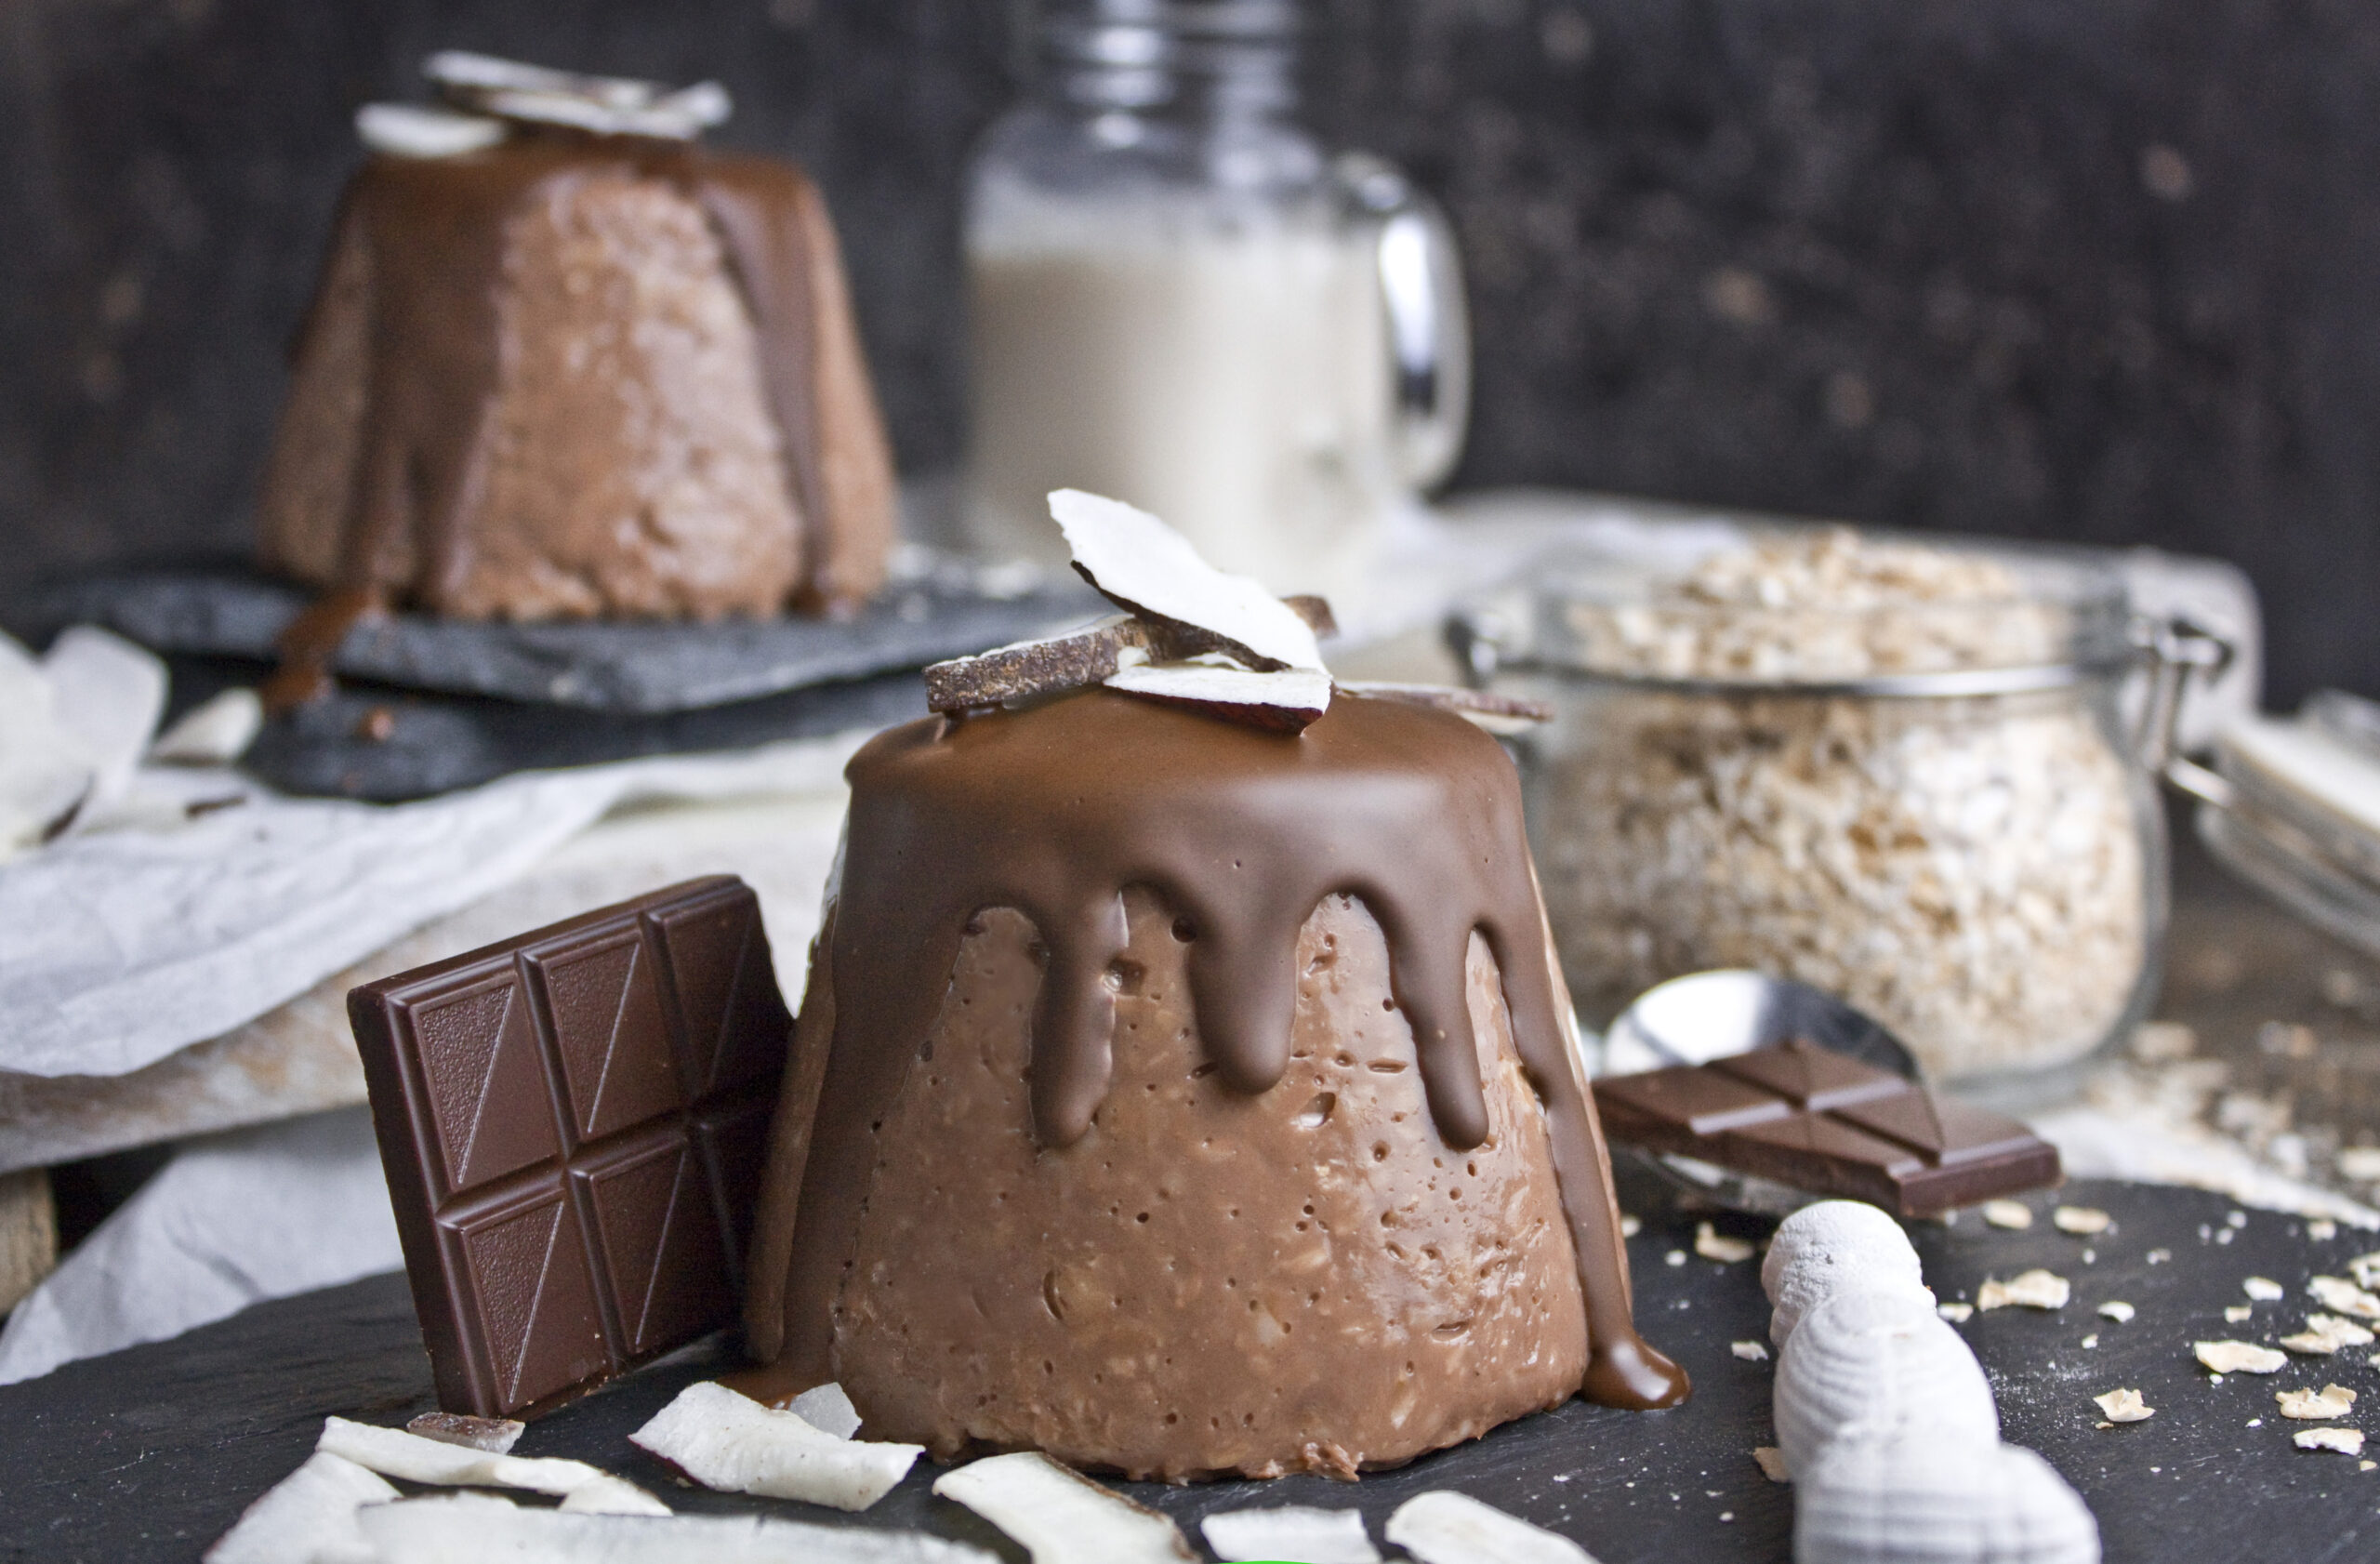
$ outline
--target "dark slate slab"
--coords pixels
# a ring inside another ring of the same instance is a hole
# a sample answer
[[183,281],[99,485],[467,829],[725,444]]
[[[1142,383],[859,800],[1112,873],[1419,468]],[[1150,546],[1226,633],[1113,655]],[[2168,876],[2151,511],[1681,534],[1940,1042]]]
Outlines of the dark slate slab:
[[324,699],[270,720],[242,762],[243,769],[286,793],[396,802],[475,786],[518,771],[603,762],[644,756],[739,749],[774,741],[882,726],[927,714],[923,682],[916,672],[904,671],[816,686],[729,705],[658,714],[615,713],[481,697],[435,696],[388,687],[347,685]]
[[[2093,1240],[2066,1236],[2043,1220],[2024,1234],[1987,1228],[1975,1217],[1913,1228],[1929,1279],[1944,1298],[1971,1297],[1985,1278],[2043,1265],[2073,1280],[2075,1301],[2056,1315],[2012,1308],[1977,1317],[1963,1329],[1992,1378],[2008,1439],[2037,1449],[2082,1491],[2099,1518],[2109,1564],[2167,1564],[2184,1558],[2339,1564],[2380,1552],[2380,1476],[2342,1456],[2295,1451],[2273,1392],[2335,1380],[2380,1398],[2360,1352],[2215,1385],[2191,1361],[2191,1341],[2218,1335],[2267,1342],[2303,1321],[2305,1280],[2375,1243],[2352,1231],[2315,1243],[2297,1219],[2256,1212],[2229,1230],[2228,1201],[2196,1191],[2082,1181],[2057,1198],[2108,1209],[2117,1226]],[[430,1375],[403,1279],[390,1276],[269,1305],[180,1338],[70,1366],[46,1378],[0,1389],[0,1559],[191,1560],[254,1496],[302,1461],[327,1413],[394,1425],[430,1406]],[[1770,1364],[1736,1359],[1730,1342],[1765,1337],[1755,1265],[1664,1260],[1691,1249],[1692,1214],[1651,1216],[1633,1244],[1642,1328],[1695,1374],[1696,1397],[1668,1413],[1631,1414],[1574,1403],[1350,1487],[1314,1478],[1127,1491],[1183,1520],[1261,1502],[1360,1507],[1377,1536],[1390,1511],[1419,1491],[1450,1486],[1577,1539],[1605,1564],[1786,1560],[1791,1556],[1792,1489],[1765,1481],[1749,1452],[1770,1440]],[[683,1512],[770,1511],[836,1525],[921,1528],[1025,1557],[961,1509],[933,1498],[926,1465],[866,1517],[682,1488],[624,1438],[687,1383],[718,1372],[729,1349],[714,1339],[530,1426],[518,1452],[586,1458],[654,1489]],[[2122,1385],[2139,1388],[2158,1412],[2149,1422],[2100,1431],[2091,1396]],[[2293,1296],[2235,1327],[2221,1318],[2252,1273],[2282,1281]],[[2138,1316],[2121,1326],[2094,1313],[2109,1297],[2133,1302]],[[1761,1237],[1765,1225],[1723,1216],[1722,1229]]]
[[[340,676],[413,689],[641,716],[696,710],[922,666],[1043,632],[1099,612],[1102,601],[1078,582],[1055,582],[1015,595],[995,596],[953,577],[892,587],[852,619],[837,621],[794,616],[712,623],[600,621],[535,624],[469,623],[402,614],[352,629],[335,660]],[[37,638],[74,622],[98,622],[161,653],[272,660],[281,630],[312,598],[304,589],[249,574],[227,571],[152,571],[98,576],[50,588],[18,614]]]

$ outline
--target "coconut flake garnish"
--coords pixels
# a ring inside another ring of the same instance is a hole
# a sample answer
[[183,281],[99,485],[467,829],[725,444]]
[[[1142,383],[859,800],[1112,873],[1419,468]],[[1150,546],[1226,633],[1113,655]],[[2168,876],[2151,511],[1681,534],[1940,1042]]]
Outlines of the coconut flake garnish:
[[1050,511],[1067,539],[1076,569],[1100,591],[1130,612],[1213,636],[1222,650],[1256,670],[1324,668],[1315,632],[1302,617],[1252,578],[1221,572],[1203,559],[1186,538],[1155,516],[1111,498],[1065,488],[1049,496]]
[[691,1385],[656,1415],[628,1437],[632,1443],[672,1463],[712,1490],[805,1501],[849,1511],[866,1510],[900,1482],[923,1451],[921,1446],[855,1441],[820,1429],[791,1411],[776,1411],[712,1381]]
[[378,1556],[357,1521],[360,1507],[398,1499],[398,1491],[379,1476],[342,1457],[318,1451],[286,1478],[246,1507],[233,1526],[204,1554],[205,1564],[283,1564],[300,1559],[311,1564],[377,1564]]
[[626,1480],[579,1461],[550,1458],[521,1458],[445,1443],[401,1430],[361,1424],[335,1416],[327,1418],[316,1449],[339,1456],[387,1477],[438,1486],[513,1488],[560,1496],[566,1509],[586,1513],[663,1516],[672,1513],[660,1500]]
[[851,1439],[861,1426],[862,1419],[853,1403],[839,1383],[831,1382],[799,1394],[788,1402],[785,1409],[821,1431],[840,1438]]
[[1384,1535],[1424,1564],[1595,1564],[1591,1556],[1579,1545],[1468,1496],[1446,1490],[1424,1493],[1404,1504],[1392,1515]]
[[1223,1564],[1246,1564],[1295,1558],[1302,1564],[1379,1564],[1382,1557],[1371,1542],[1359,1512],[1291,1505],[1228,1511],[1208,1516],[1199,1523],[1207,1544]]
[[375,1552],[365,1556],[376,1564],[455,1564],[458,1560],[513,1560],[522,1564],[768,1564],[787,1559],[808,1564],[998,1564],[994,1554],[913,1531],[860,1531],[753,1516],[654,1518],[586,1515],[522,1506],[491,1495],[458,1494],[368,1506],[357,1518]]
[[1035,1564],[1170,1564],[1196,1559],[1174,1522],[1037,1451],[988,1457],[945,1473],[933,1484],[933,1493],[967,1506],[1026,1548]]
[[1199,660],[1124,668],[1104,681],[1107,687],[1165,704],[1180,706],[1246,725],[1299,732],[1325,714],[1332,696],[1329,675],[1307,669],[1256,672],[1222,662]]

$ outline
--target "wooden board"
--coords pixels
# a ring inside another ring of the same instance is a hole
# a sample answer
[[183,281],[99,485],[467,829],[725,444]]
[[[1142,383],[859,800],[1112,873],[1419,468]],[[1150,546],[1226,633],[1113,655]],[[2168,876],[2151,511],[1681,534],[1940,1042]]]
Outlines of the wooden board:
[[[2182,1558],[2319,1564],[2380,1557],[2380,1475],[2344,1456],[2296,1451],[2273,1393],[2335,1381],[2363,1395],[2353,1423],[2380,1436],[2380,1378],[2365,1348],[2213,1385],[2191,1359],[2192,1340],[2228,1336],[2267,1343],[2303,1325],[2307,1279],[2380,1245],[2380,1236],[2347,1231],[2316,1243],[2297,1218],[2251,1212],[2234,1227],[2228,1200],[2193,1191],[2083,1181],[2056,1199],[2108,1210],[2116,1226],[2089,1240],[2056,1231],[2042,1196],[2030,1231],[1990,1229],[1974,1214],[1913,1229],[1931,1282],[1944,1298],[1972,1298],[1983,1279],[2044,1266],[2073,1281],[2074,1302],[2056,1314],[2012,1308],[1977,1316],[1962,1328],[1993,1380],[2007,1438],[2037,1449],[2081,1490],[2099,1518],[2110,1564],[2167,1564]],[[328,1412],[394,1425],[430,1406],[429,1372],[402,1279],[388,1277],[265,1306],[172,1342],[131,1349],[0,1391],[0,1559],[192,1560],[249,1501],[302,1460]],[[1377,1536],[1389,1511],[1418,1491],[1452,1487],[1579,1540],[1604,1564],[1788,1559],[1792,1491],[1764,1478],[1750,1451],[1768,1442],[1771,1363],[1737,1359],[1729,1343],[1766,1338],[1755,1262],[1724,1266],[1691,1256],[1694,1215],[1650,1216],[1632,1244],[1642,1329],[1695,1374],[1696,1397],[1669,1413],[1628,1414],[1575,1403],[1353,1486],[1310,1478],[1129,1491],[1183,1520],[1244,1504],[1297,1503],[1361,1508]],[[865,1518],[681,1488],[624,1438],[687,1383],[717,1372],[725,1349],[714,1343],[672,1359],[530,1427],[518,1453],[580,1457],[623,1474],[688,1512],[774,1511],[833,1523],[925,1529],[1022,1556],[965,1511],[931,1496],[927,1465]],[[2091,1396],[2120,1385],[2141,1389],[2156,1417],[2102,1431]],[[2236,1326],[2222,1319],[2251,1274],[2280,1281],[2291,1295]],[[2110,1297],[2136,1306],[2128,1325],[2096,1315]],[[1722,1217],[1721,1230],[1758,1238],[1765,1224]]]

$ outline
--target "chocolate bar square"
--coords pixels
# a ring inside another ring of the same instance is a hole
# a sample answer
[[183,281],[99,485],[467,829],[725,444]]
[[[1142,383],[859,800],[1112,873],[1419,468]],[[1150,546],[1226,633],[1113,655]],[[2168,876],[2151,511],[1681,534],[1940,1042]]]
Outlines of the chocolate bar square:
[[484,1417],[536,1415],[736,1316],[742,1264],[791,1027],[752,891],[732,876],[694,881],[351,990],[349,1004],[415,1299],[443,1407]]
[[1942,1095],[1930,1088],[1801,1040],[1778,1047],[1593,1082],[1595,1106],[1610,1140],[1693,1158],[1822,1194],[1864,1200],[1905,1216],[1926,1215],[2060,1181],[2058,1152],[2015,1120]]

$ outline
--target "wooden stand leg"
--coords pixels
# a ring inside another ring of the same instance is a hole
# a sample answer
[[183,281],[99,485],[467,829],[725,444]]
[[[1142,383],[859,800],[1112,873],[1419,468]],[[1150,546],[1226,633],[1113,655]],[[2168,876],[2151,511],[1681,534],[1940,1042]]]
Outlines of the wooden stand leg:
[[0,1175],[0,1313],[11,1309],[55,1268],[58,1258],[57,1230],[51,1188],[45,1170],[36,1168]]

